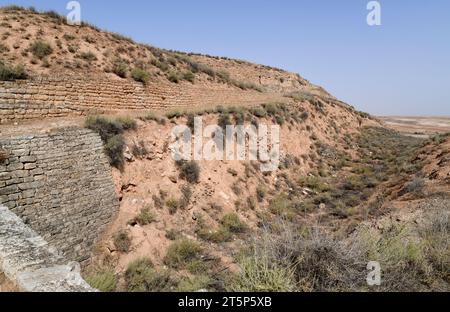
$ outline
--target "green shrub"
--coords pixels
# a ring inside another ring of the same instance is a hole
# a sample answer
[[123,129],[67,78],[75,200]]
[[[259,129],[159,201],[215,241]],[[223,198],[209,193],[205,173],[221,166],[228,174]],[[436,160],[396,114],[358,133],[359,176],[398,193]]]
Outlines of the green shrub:
[[238,215],[235,213],[230,213],[226,215],[222,218],[221,222],[222,226],[231,232],[234,233],[241,233],[246,231],[247,227],[240,219]]
[[193,83],[195,82],[195,74],[190,71],[188,71],[184,73],[183,74],[182,78],[185,80],[190,82]]
[[171,230],[167,230],[166,233],[165,237],[170,240],[173,241],[177,240],[180,236],[180,233],[177,231],[173,229],[169,229]]
[[133,292],[165,292],[173,290],[173,289],[176,284],[172,278],[170,272],[166,270],[157,271],[150,260],[144,258],[138,259],[130,263],[125,273],[125,279],[128,291]]
[[169,211],[170,214],[173,215],[176,213],[179,207],[179,201],[177,199],[171,198],[166,202],[166,206],[168,207]]
[[224,82],[230,82],[231,78],[230,79],[230,75],[227,71],[223,70],[220,70],[216,72],[217,77]]
[[183,161],[181,162],[177,162],[177,165],[180,171],[180,178],[184,179],[190,183],[197,183],[199,182],[200,174],[200,168],[196,162],[194,161]]
[[154,121],[158,123],[160,125],[166,125],[166,119],[163,117],[159,117],[153,113],[151,112],[150,112],[145,115],[140,117],[141,120],[146,121]]
[[211,280],[208,276],[204,275],[198,275],[200,276],[186,277],[182,278],[178,285],[177,290],[179,292],[193,292],[201,290],[206,289],[208,288],[211,282]]
[[168,71],[170,67],[169,66],[166,62],[162,62],[158,60],[153,60],[151,61],[152,65],[153,65],[161,70],[161,71],[166,72]]
[[47,56],[53,53],[53,50],[50,44],[46,42],[41,40],[36,40],[30,47],[30,49],[33,55],[38,58],[41,59],[45,58]]
[[76,37],[70,34],[64,34],[63,37],[66,41],[71,41],[76,39]]
[[191,130],[193,133],[195,129],[195,116],[196,118],[195,114],[191,113],[190,112],[187,116],[187,125]]
[[124,60],[119,59],[115,59],[112,65],[112,72],[118,76],[122,78],[126,78],[127,76],[128,71],[128,67]]
[[263,118],[267,116],[267,112],[263,109],[265,108],[260,107],[256,107],[251,110],[251,112],[254,116],[259,118]]
[[138,82],[142,82],[145,86],[148,82],[150,77],[148,73],[144,70],[140,68],[134,68],[131,73],[132,78],[136,81]]
[[213,231],[210,227],[206,226],[202,220],[198,220],[198,228],[196,229],[196,233],[200,239],[207,241],[209,241],[215,243],[222,243],[230,241],[232,237],[232,233],[229,230],[229,229],[224,226],[220,226],[217,230]]
[[201,246],[197,243],[191,240],[185,239],[173,242],[170,246],[164,259],[164,263],[169,266],[178,269],[185,268],[189,263],[198,259],[202,251]]
[[116,290],[117,280],[113,270],[111,269],[101,269],[101,270],[93,274],[88,275],[85,279],[88,284],[92,287],[102,292],[113,292]]
[[222,128],[225,131],[227,127],[227,126],[231,126],[232,124],[230,117],[230,114],[226,112],[227,113],[221,113],[218,120],[218,126]]
[[179,75],[175,72],[171,72],[167,77],[168,80],[173,83],[179,83],[180,80]]
[[301,187],[306,187],[318,192],[326,192],[330,190],[330,186],[321,179],[316,177],[310,176],[306,177],[304,177],[300,178],[298,182]]
[[242,257],[239,261],[239,265],[241,269],[240,273],[233,278],[228,288],[229,291],[234,292],[291,292],[295,290],[295,283],[293,279],[294,273],[293,269],[291,268],[279,265],[275,262],[271,262],[267,257]]
[[145,208],[140,211],[140,213],[133,219],[133,223],[136,223],[140,225],[140,226],[144,226],[156,221],[156,219],[155,215],[151,212],[149,208]]
[[170,119],[178,118],[183,116],[185,114],[182,111],[178,110],[173,110],[168,112],[167,111],[166,116],[169,120]]
[[90,52],[82,52],[80,55],[81,58],[89,62],[96,61],[97,59],[96,55],[93,53],[89,51]]
[[293,215],[293,209],[292,204],[284,194],[280,194],[270,201],[270,203],[269,208],[270,212],[276,215],[284,217],[288,219],[292,219]]
[[413,193],[414,193],[415,196],[419,196],[423,195],[423,191],[425,184],[425,183],[424,179],[420,178],[414,178],[411,182],[407,183],[399,193],[399,196],[402,196],[406,194]]
[[180,208],[187,208],[191,200],[193,192],[191,186],[187,184],[185,185],[183,185],[181,189],[182,195],[181,199],[179,204]]
[[29,77],[28,76],[25,71],[24,67],[19,65],[15,67],[11,67],[6,65],[1,61],[0,62],[0,81],[10,81],[23,79],[27,79]]
[[143,141],[141,141],[137,144],[133,144],[131,153],[137,158],[141,158],[145,156],[149,153]]
[[112,137],[107,140],[104,148],[106,153],[109,158],[110,162],[111,165],[117,168],[121,168],[123,165],[124,161],[124,157],[123,152],[124,154],[125,143],[122,136],[121,135],[117,135]]
[[132,117],[126,116],[115,117],[115,121],[120,124],[120,125],[123,129],[124,130],[136,130],[137,128],[137,124],[135,120]]
[[257,199],[259,203],[263,202],[266,194],[266,190],[261,186],[259,186],[256,191]]
[[201,239],[215,243],[222,243],[230,241],[232,239],[232,235],[229,230],[224,227],[219,227],[218,229],[214,231],[203,229],[204,230],[198,232],[198,234]]
[[116,120],[114,120],[100,116],[87,116],[85,123],[85,127],[98,133],[100,136],[103,142],[108,141],[111,137],[119,135],[123,133],[124,129],[122,124]]
[[123,231],[119,231],[114,237],[114,244],[116,248],[119,252],[128,253],[130,250],[131,244],[131,240],[127,232]]

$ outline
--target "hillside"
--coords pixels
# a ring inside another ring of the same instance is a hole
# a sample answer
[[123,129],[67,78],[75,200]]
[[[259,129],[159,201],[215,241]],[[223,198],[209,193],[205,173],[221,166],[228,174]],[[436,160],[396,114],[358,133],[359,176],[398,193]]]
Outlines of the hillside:
[[86,24],[80,27],[73,27],[65,24],[64,19],[54,13],[38,14],[33,11],[13,7],[1,9],[0,31],[2,38],[0,53],[3,62],[11,66],[22,65],[29,76],[56,75],[97,75],[112,79],[135,79],[142,82],[168,82],[184,84],[220,85],[229,88],[262,92],[275,92],[285,94],[295,91],[303,90],[328,96],[322,89],[312,85],[301,76],[266,66],[253,64],[244,61],[163,50],[150,46],[136,43],[132,40],[118,34],[102,31],[93,26]]
[[[244,61],[170,51],[136,43],[131,39],[84,24],[79,27],[68,26],[56,13],[10,7],[0,9],[0,122],[0,203],[19,215],[42,236],[82,262],[84,278],[93,286],[103,291],[196,291],[202,289],[214,291],[354,291],[449,290],[448,231],[450,137],[442,135],[425,139],[406,136],[385,128],[380,121],[342,102],[297,74]],[[267,172],[260,171],[261,161],[210,161],[174,162],[171,152],[173,126],[186,125],[192,129],[194,117],[203,117],[204,126],[218,124],[222,129],[232,125],[278,125],[280,129],[280,164],[278,170]],[[366,285],[366,266],[369,261],[379,261],[388,277],[382,287],[373,290]],[[37,190],[22,189],[32,171],[38,171]],[[60,234],[67,229],[75,245],[66,246],[67,240]],[[0,271],[0,289],[13,289],[5,281]],[[111,193],[117,196],[117,214],[109,218],[115,208]],[[97,193],[97,185],[109,177],[109,183]],[[57,221],[43,224],[47,212]],[[95,165],[104,159],[107,171]],[[83,135],[74,142],[79,128]]]

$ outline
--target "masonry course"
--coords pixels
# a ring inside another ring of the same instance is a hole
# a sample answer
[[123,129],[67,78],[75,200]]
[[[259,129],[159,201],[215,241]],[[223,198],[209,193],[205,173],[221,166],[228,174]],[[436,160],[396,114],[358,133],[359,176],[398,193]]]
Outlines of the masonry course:
[[112,220],[118,208],[118,204],[107,157],[103,154],[103,146],[99,136],[89,130],[77,128],[56,129],[51,133],[28,136],[8,137],[0,137],[0,148],[7,151],[10,155],[8,159],[0,163],[0,204],[7,207],[52,245],[58,248],[66,260],[87,261],[94,246],[105,228]]
[[45,118],[78,116],[96,113],[133,110],[168,110],[178,108],[188,108],[211,107],[219,105],[256,105],[266,102],[287,101],[280,93],[260,92],[253,90],[243,90],[223,84],[198,84],[184,83],[176,84],[168,82],[151,82],[145,86],[141,83],[128,80],[109,79],[97,76],[89,77],[74,76],[66,77],[49,76],[20,81],[7,82],[7,81],[0,82],[0,123],[6,123]]

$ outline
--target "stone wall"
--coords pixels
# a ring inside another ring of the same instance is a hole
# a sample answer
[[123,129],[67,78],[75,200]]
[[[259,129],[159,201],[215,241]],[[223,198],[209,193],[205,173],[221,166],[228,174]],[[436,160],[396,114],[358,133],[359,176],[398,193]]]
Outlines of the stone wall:
[[90,292],[95,291],[81,278],[79,264],[75,263],[64,263],[63,259],[58,253],[56,249],[49,246],[47,242],[38,234],[23,223],[24,222],[7,208],[0,205],[0,271],[0,279],[3,271],[6,276],[14,285],[11,290],[15,290],[41,292]]
[[89,258],[93,246],[118,209],[118,203],[114,189],[109,163],[103,152],[103,146],[100,138],[97,134],[85,129],[70,128],[57,130],[47,134],[13,137],[0,137],[0,148],[8,154],[8,159],[0,162],[0,203],[22,218],[26,224],[39,233],[47,241],[61,251],[65,259],[83,262]]
[[150,83],[145,87],[140,83],[124,79],[108,79],[96,77],[41,77],[24,81],[6,82],[0,82],[0,122],[4,123],[13,121],[30,120],[46,117],[60,117],[82,115],[92,112],[106,112],[120,110],[168,110],[174,108],[184,108],[205,107],[221,105],[256,105],[265,102],[278,101],[284,98],[278,93],[263,93],[252,90],[245,91],[225,84],[192,84],[184,81],[178,84],[160,81]]

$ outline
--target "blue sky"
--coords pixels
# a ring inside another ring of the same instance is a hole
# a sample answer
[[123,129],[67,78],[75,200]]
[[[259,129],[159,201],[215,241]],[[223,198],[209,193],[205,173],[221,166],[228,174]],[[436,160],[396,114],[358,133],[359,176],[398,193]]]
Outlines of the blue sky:
[[[282,68],[299,74],[314,83],[323,86],[334,95],[361,110],[378,115],[450,115],[450,0],[423,1],[419,0],[381,0],[382,26],[369,27],[366,22],[368,0],[271,0],[191,0],[152,1],[146,0],[113,1],[99,0],[80,0],[83,19],[105,29],[125,34],[138,41],[164,48],[238,58]],[[0,0],[0,5],[13,4],[35,7],[40,10],[52,9],[65,14],[66,0]]]

